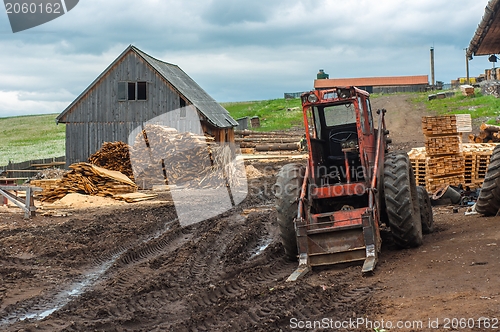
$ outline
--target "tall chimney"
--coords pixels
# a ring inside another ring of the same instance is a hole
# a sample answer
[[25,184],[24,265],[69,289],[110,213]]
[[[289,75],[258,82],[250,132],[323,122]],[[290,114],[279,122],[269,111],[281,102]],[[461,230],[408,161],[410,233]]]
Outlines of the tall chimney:
[[436,86],[435,85],[435,78],[434,61],[434,47],[432,47],[430,48],[430,52],[431,70],[431,77],[432,87]]

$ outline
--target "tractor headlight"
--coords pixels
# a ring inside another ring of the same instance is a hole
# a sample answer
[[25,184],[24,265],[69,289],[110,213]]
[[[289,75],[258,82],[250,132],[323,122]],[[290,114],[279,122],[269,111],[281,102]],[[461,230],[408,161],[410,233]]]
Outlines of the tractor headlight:
[[307,99],[308,99],[308,102],[312,103],[316,103],[318,101],[318,97],[314,94],[310,94]]

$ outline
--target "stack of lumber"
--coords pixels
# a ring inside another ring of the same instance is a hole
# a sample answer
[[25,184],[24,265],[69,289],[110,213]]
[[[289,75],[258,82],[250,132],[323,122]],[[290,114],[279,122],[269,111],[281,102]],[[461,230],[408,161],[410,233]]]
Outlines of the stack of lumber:
[[43,193],[51,190],[56,189],[60,186],[61,179],[42,179],[38,180],[32,179],[34,180],[30,180],[30,186],[43,188],[41,192],[37,191],[34,192],[34,197],[38,197],[43,195]]
[[[216,188],[226,184],[226,180],[231,181],[236,181],[240,178],[231,176],[235,171],[233,167],[234,151],[227,145],[220,145],[213,142],[213,138],[186,132],[179,132],[174,128],[158,125],[148,124],[136,137],[130,151],[131,161],[133,166],[136,182],[141,188],[150,189],[155,185],[174,185],[187,188]],[[229,183],[233,186],[237,183]]]
[[474,87],[470,85],[461,85],[460,87],[462,94],[462,95],[467,96],[473,96],[475,94],[474,89]]
[[472,130],[470,114],[464,115],[428,116],[422,117],[422,128],[425,138],[426,167],[425,184],[427,191],[433,192],[443,185],[455,185],[464,184],[465,180],[464,176],[465,172],[465,159],[462,150],[462,132],[466,132]]
[[275,151],[299,151],[299,143],[303,135],[297,133],[277,132],[259,132],[247,130],[237,131],[235,133],[235,141],[240,147],[243,153],[251,154],[256,152]]
[[424,136],[431,137],[436,136],[451,135],[455,135],[458,133],[468,132],[472,131],[472,127],[471,118],[470,114],[455,114],[457,115],[441,116],[426,116],[422,118],[422,128]]
[[88,163],[77,163],[69,166],[72,170],[64,175],[60,180],[55,187],[42,191],[42,201],[51,202],[62,198],[69,193],[76,193],[100,196],[113,196],[118,194],[131,193],[137,191],[137,187],[134,182],[122,173],[105,169]]
[[495,143],[500,142],[500,126],[490,125],[483,123],[480,127],[480,132],[478,135],[472,134],[469,135],[469,139],[471,142],[480,143]]
[[[428,157],[424,147],[414,148],[408,153],[418,186],[427,186],[428,182],[433,187],[457,182],[462,179],[463,174],[463,181],[459,183],[474,189],[481,187],[489,164],[491,155],[493,150],[497,144],[493,143],[464,143],[462,146],[462,153],[464,161],[464,166],[462,174],[458,174],[457,170],[460,169],[460,160],[457,156],[449,155],[434,158]],[[442,176],[447,172],[439,170],[441,164],[443,169],[451,169],[450,174],[457,173],[456,176]]]
[[88,162],[95,165],[106,169],[120,172],[124,174],[131,179],[134,180],[133,176],[132,167],[130,162],[130,158],[129,147],[126,143],[118,141],[116,142],[104,142],[101,148],[97,152],[93,154],[89,157]]

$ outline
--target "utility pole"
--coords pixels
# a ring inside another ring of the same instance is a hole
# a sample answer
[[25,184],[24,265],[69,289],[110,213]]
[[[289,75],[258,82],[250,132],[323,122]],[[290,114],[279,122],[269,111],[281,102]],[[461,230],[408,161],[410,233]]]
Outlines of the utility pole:
[[467,54],[468,52],[468,48],[463,49],[465,50],[466,66],[466,81],[468,85],[470,85],[469,68],[469,58]]
[[435,89],[435,79],[434,62],[434,47],[432,47],[430,48],[430,52],[431,70],[431,75],[432,89]]

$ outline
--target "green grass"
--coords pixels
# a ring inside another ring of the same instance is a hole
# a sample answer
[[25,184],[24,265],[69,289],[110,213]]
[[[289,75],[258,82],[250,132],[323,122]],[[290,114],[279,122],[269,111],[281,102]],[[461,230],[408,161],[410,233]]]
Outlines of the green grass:
[[57,114],[50,114],[47,115],[20,116],[16,117],[0,118],[0,166],[6,165],[11,161],[15,163],[29,160],[47,158],[64,156],[65,152],[65,124],[56,125],[55,120]]
[[261,128],[253,128],[254,130],[263,131],[283,130],[298,126],[303,126],[303,118],[300,98],[287,100],[281,99],[248,102],[226,103],[222,103],[222,106],[226,108],[234,119],[236,119],[247,116],[251,118],[258,115],[260,121]]
[[475,89],[475,96],[463,96],[461,91],[455,91],[455,96],[441,99],[428,100],[428,93],[423,93],[415,94],[414,102],[423,102],[429,111],[435,111],[438,115],[457,114],[470,114],[473,119],[480,118],[488,123],[494,124],[496,123],[496,119],[500,114],[500,100],[490,95],[482,95],[480,89]]

